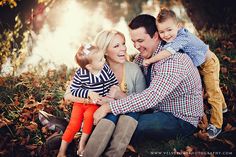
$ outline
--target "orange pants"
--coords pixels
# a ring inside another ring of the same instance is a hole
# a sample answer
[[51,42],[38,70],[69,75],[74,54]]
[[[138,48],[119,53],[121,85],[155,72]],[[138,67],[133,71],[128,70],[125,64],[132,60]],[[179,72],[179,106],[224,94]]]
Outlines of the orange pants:
[[69,123],[62,137],[63,140],[69,143],[70,142],[71,142],[74,137],[75,134],[80,130],[82,123],[83,119],[84,119],[82,132],[88,134],[90,134],[92,130],[93,124],[93,116],[94,112],[98,109],[98,106],[95,104],[87,104],[79,103],[75,102],[73,105],[71,116]]

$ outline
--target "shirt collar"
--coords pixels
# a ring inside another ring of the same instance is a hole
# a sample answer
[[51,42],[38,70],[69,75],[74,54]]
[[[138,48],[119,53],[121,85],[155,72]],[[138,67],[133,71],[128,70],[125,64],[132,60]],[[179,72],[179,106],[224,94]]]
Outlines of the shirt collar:
[[153,56],[159,53],[161,49],[165,43],[162,41],[160,41],[157,48],[153,54],[152,56]]

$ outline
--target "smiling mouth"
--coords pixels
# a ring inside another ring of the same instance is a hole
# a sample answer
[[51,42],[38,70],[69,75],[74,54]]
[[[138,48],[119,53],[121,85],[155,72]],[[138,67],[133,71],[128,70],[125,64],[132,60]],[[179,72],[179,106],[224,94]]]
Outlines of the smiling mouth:
[[165,39],[167,40],[168,41],[172,38],[170,37]]
[[118,57],[125,57],[125,55],[118,55]]

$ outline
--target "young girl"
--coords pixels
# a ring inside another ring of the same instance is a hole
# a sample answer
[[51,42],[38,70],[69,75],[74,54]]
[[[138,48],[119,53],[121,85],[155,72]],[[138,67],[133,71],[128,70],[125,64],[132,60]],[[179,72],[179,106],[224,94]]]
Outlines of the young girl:
[[62,140],[59,152],[57,156],[60,157],[66,157],[66,152],[68,145],[72,140],[74,136],[80,129],[83,120],[84,120],[82,133],[78,148],[77,154],[82,157],[85,146],[85,144],[92,130],[93,122],[93,114],[98,107],[96,103],[100,96],[104,96],[108,93],[111,86],[119,84],[114,74],[111,70],[107,64],[105,64],[104,52],[100,50],[96,47],[92,45],[88,44],[87,45],[81,46],[76,54],[75,59],[77,63],[80,67],[76,72],[71,85],[70,89],[73,96],[84,98],[89,98],[94,103],[80,102],[74,102],[69,124],[67,127],[65,132],[62,137]]

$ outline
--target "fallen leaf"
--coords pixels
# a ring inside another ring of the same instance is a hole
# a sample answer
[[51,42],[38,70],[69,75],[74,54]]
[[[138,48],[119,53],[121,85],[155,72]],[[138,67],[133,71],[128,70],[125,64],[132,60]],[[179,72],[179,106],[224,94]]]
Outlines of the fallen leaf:
[[32,121],[29,123],[31,124],[25,127],[30,130],[32,132],[36,131],[38,127],[38,124]]

